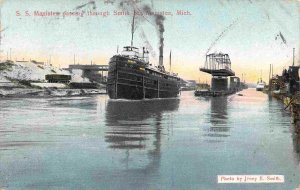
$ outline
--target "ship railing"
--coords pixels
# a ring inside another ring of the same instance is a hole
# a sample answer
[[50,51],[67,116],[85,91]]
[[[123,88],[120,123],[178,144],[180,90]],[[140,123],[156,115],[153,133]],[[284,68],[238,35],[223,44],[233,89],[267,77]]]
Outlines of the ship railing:
[[122,50],[121,55],[132,58],[138,59],[139,57],[139,55],[138,48],[129,46],[125,46],[123,49],[123,52]]

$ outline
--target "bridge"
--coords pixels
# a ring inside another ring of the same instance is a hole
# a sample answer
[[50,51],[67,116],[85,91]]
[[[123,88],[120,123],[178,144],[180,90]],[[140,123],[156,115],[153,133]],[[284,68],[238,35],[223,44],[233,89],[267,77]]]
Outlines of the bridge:
[[204,66],[205,67],[200,68],[200,71],[207,73],[212,75],[211,86],[211,90],[216,92],[221,91],[228,91],[228,82],[227,77],[232,76],[230,77],[235,76],[235,72],[231,70],[231,62],[228,54],[218,53],[214,53],[206,55],[206,60]]
[[96,71],[108,71],[108,65],[88,65],[76,64],[72,64],[74,65],[69,65],[69,68],[64,69],[66,70],[70,70],[69,71],[76,69],[79,69],[85,71],[85,70]]
[[222,76],[226,77],[231,76],[235,76],[235,72],[231,70],[231,62],[228,54],[224,54],[220,53],[217,54],[215,53],[211,54],[206,55],[206,59],[204,67],[200,68],[200,71],[210,74],[213,76]]
[[[105,83],[107,78],[108,77],[104,76],[104,72],[108,72],[108,65],[91,65],[75,64],[71,64],[73,65],[69,65],[69,67],[64,69],[70,71],[72,74],[73,70],[82,70],[82,77],[86,77],[87,78],[92,82],[96,82]],[[100,71],[101,73],[101,74],[99,73]]]

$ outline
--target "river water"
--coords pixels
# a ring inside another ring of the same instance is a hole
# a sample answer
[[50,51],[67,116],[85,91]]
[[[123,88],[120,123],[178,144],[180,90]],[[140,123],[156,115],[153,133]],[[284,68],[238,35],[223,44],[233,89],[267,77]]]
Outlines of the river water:
[[[294,131],[289,112],[284,110],[284,106],[276,100],[270,98],[266,95],[253,89],[242,90],[243,96],[232,95],[227,97],[203,98],[193,96],[193,92],[182,92],[180,98],[157,100],[129,101],[121,100],[111,100],[105,95],[85,97],[7,99],[0,99],[0,189],[131,189],[201,189],[205,190],[226,189],[273,189],[295,189],[300,183],[300,138]],[[217,175],[272,175],[285,175],[285,183],[275,184],[217,184]]]

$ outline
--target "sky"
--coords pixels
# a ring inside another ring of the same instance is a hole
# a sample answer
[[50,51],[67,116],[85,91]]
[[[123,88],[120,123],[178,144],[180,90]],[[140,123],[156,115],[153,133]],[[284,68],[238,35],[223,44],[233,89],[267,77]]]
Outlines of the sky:
[[[164,65],[169,71],[169,52],[172,51],[172,71],[178,73],[181,78],[197,80],[201,82],[210,81],[211,76],[199,71],[200,67],[204,66],[206,53],[220,52],[229,54],[232,64],[232,68],[239,77],[243,77],[246,81],[256,83],[262,72],[262,79],[268,81],[270,64],[273,64],[274,74],[281,74],[282,70],[292,64],[293,58],[293,48],[295,48],[295,64],[300,64],[299,52],[300,26],[299,16],[300,12],[300,2],[295,0],[166,0],[136,0],[135,9],[142,10],[143,5],[149,5],[152,10],[160,12],[171,12],[172,16],[166,14],[164,22]],[[1,29],[5,31],[1,32],[1,60],[11,56],[13,60],[27,60],[32,59],[45,62],[51,60],[52,64],[62,68],[74,63],[74,53],[76,63],[87,64],[93,63],[98,64],[108,64],[110,57],[117,53],[118,46],[120,51],[123,46],[130,45],[131,34],[132,7],[125,3],[129,0],[124,0],[124,7],[120,6],[120,0],[109,0],[114,3],[104,3],[108,0],[94,0],[94,3],[88,3],[92,0],[1,0]],[[141,47],[149,44],[152,48],[150,59],[151,63],[158,64],[159,44],[158,30],[153,16],[145,15],[137,17],[134,38],[134,46]],[[47,11],[60,12],[61,16],[34,16],[35,11],[43,12]],[[95,12],[110,12],[109,16],[90,16],[86,13],[90,11]],[[190,15],[176,15],[178,10],[189,11]],[[127,10],[131,15],[114,15],[114,12],[122,13]],[[86,12],[81,16],[71,15],[66,13],[81,13]]]

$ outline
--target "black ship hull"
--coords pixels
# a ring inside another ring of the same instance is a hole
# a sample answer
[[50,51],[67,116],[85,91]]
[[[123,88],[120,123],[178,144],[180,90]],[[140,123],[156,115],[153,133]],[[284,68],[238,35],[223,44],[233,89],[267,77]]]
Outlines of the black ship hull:
[[133,60],[119,56],[114,56],[111,60],[109,64],[108,79],[107,86],[107,90],[108,94],[111,99],[126,99],[165,98],[177,97],[179,93],[180,84],[179,86],[180,78],[166,74],[150,68],[144,67],[137,60]]

